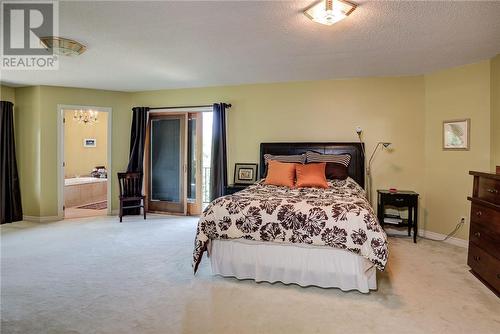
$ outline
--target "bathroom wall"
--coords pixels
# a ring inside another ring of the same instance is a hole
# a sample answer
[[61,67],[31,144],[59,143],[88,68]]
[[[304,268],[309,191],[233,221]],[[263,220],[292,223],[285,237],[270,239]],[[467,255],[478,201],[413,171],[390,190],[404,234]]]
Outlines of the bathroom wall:
[[[65,177],[85,176],[89,174],[95,166],[107,166],[107,118],[108,116],[106,112],[98,112],[98,122],[90,124],[80,123],[73,119],[74,110],[65,110],[64,137],[64,150],[65,172]],[[85,138],[91,138],[96,139],[96,147],[84,147],[83,142]]]

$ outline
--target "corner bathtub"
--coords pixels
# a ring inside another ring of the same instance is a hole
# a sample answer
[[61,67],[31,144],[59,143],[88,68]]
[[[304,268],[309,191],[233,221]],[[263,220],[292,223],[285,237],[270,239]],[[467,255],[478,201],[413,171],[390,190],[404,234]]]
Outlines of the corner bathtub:
[[107,198],[107,178],[81,177],[77,178],[69,178],[65,179],[64,194],[64,204],[66,208],[80,206],[93,203],[105,201]]

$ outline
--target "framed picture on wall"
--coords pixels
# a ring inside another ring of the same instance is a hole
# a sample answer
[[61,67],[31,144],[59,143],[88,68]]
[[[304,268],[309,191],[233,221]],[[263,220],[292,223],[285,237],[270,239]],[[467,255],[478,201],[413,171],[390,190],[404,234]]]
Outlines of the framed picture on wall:
[[85,138],[83,141],[83,146],[86,147],[90,148],[95,147],[96,147],[96,139],[94,138]]
[[256,182],[258,169],[258,164],[252,163],[236,163],[234,171],[234,185],[243,184],[252,184]]
[[451,120],[443,122],[443,150],[469,150],[470,144],[470,119],[461,119],[459,120]]

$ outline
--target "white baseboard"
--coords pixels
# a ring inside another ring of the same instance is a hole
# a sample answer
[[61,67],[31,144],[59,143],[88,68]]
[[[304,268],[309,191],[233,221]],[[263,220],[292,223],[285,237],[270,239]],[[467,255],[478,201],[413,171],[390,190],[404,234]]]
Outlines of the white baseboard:
[[[418,235],[421,237],[425,237],[431,239],[435,239],[436,241],[441,240],[442,240],[447,236],[444,234],[442,234],[426,230],[419,230],[419,231]],[[458,238],[451,237],[446,240],[447,241],[442,241],[444,242],[455,245],[460,247],[467,248],[469,243],[468,240],[466,240]],[[383,229],[389,234],[396,235],[406,235],[407,237],[407,232],[405,229],[404,231],[400,230],[392,229],[389,227]]]
[[33,216],[23,215],[23,219],[24,221],[41,223],[45,223],[59,221],[63,219],[62,217],[58,216]]
[[[433,239],[441,240],[445,238],[447,236],[444,234],[442,234],[430,231],[424,230],[418,232],[419,236],[426,237]],[[467,248],[469,243],[468,240],[452,237],[451,237],[444,241],[444,242],[455,245],[460,247]]]

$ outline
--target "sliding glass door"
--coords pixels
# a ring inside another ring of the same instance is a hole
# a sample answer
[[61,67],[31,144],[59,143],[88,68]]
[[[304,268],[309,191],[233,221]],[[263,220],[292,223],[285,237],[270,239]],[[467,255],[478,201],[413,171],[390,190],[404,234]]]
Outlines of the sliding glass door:
[[148,211],[153,212],[200,215],[202,207],[202,179],[201,162],[203,157],[202,152],[202,120],[201,113],[186,113],[177,114],[167,113],[151,114],[149,120],[146,146],[147,150],[146,170],[148,202]]
[[186,137],[187,117],[186,113],[179,115],[154,115],[150,118],[149,135],[149,154],[148,183],[149,187],[148,206],[148,211],[168,212],[186,214],[186,203],[187,145]]

